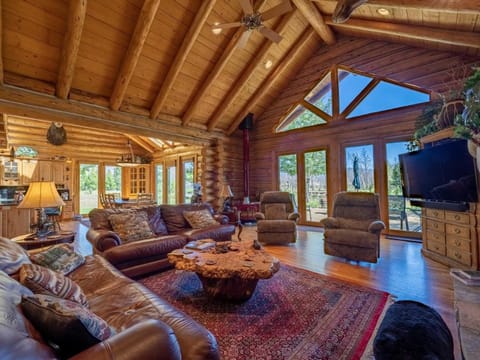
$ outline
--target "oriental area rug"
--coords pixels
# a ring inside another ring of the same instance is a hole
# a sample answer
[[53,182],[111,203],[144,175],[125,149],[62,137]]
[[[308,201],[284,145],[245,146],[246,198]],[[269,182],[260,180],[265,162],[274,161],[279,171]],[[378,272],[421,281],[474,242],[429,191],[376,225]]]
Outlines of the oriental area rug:
[[141,283],[202,324],[214,334],[218,342],[222,359],[248,360],[315,359],[354,359],[369,358],[366,349],[370,341],[386,307],[391,303],[389,294],[283,264],[278,272],[269,280],[260,280],[252,297],[244,303],[232,303],[208,298],[203,292],[201,283],[194,273],[184,271],[172,270],[141,279]]

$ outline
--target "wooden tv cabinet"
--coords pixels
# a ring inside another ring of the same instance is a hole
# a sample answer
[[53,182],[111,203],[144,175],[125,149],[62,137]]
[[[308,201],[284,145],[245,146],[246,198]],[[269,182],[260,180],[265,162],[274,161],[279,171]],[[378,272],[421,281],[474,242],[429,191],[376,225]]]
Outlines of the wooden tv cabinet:
[[470,209],[464,212],[427,208],[422,209],[423,246],[422,251],[423,255],[434,260],[449,266],[464,269],[468,269],[479,270],[479,232],[480,228],[479,221],[479,203],[470,203]]

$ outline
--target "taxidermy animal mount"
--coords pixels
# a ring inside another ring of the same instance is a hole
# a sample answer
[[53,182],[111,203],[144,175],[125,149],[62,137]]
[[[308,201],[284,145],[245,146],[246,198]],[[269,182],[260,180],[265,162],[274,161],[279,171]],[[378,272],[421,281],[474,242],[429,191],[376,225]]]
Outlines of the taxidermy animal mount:
[[369,0],[341,0],[337,2],[336,7],[333,12],[332,19],[334,23],[343,23],[347,21],[350,17],[353,11],[358,7],[363,4]]
[[67,135],[62,123],[58,122],[52,122],[47,132],[47,140],[50,144],[57,145],[63,145],[67,140]]

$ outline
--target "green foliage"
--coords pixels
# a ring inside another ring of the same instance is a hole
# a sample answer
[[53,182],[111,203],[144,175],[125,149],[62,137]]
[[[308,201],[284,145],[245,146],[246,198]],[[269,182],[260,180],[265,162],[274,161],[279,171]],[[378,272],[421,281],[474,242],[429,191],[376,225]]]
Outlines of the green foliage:
[[456,137],[474,140],[475,143],[480,144],[480,68],[477,68],[475,72],[466,80],[465,85],[465,103],[464,101],[465,109],[461,115],[457,116],[456,120],[454,133]]
[[116,166],[117,167],[109,167],[110,171],[106,171],[105,176],[105,190],[108,192],[121,192],[121,168]]
[[98,165],[92,165],[80,164],[80,190],[86,192],[90,194],[98,189]]
[[325,120],[321,118],[314,113],[306,109],[302,112],[302,113],[283,129],[283,131],[287,131],[295,129],[307,127],[325,123]]

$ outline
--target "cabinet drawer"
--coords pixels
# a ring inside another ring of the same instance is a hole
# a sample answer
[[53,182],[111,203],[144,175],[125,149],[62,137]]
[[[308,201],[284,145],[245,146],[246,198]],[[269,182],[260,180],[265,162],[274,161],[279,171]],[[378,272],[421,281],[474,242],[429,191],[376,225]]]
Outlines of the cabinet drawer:
[[445,224],[442,222],[429,219],[427,219],[427,229],[432,230],[433,230],[440,232],[445,232]]
[[446,224],[446,230],[445,230],[448,235],[452,235],[463,238],[470,238],[470,228],[466,226],[462,226],[451,224]]
[[429,217],[439,219],[445,219],[445,212],[444,210],[432,209],[426,209],[426,216]]
[[467,213],[463,213],[455,212],[445,211],[445,219],[448,221],[455,222],[461,224],[469,224],[470,222],[470,215]]
[[471,266],[471,254],[472,253],[463,251],[457,248],[447,248],[447,256],[452,259],[468,266]]
[[436,241],[428,240],[427,243],[427,249],[441,255],[445,255],[446,253],[446,249],[445,242],[440,241]]
[[427,241],[434,241],[438,242],[445,243],[445,233],[441,232],[431,231],[427,231],[426,235]]
[[451,236],[447,236],[447,247],[450,248],[454,249],[455,248],[459,250],[467,252],[471,252],[471,243],[469,239],[464,239],[457,237]]

